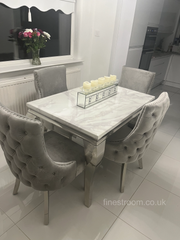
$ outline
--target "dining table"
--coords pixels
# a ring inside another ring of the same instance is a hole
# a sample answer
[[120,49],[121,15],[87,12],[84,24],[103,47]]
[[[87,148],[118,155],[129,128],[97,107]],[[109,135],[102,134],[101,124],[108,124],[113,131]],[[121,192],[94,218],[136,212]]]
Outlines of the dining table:
[[85,180],[85,193],[84,202],[85,206],[90,207],[92,202],[92,198],[94,175],[97,168],[100,164],[103,158],[107,138],[128,122],[139,114],[144,105],[150,102],[155,98],[154,96],[124,88],[117,86],[117,94],[86,109],[77,106],[77,94],[80,90],[80,88],[76,88],[43,98],[29,102],[27,104],[28,111],[27,116],[31,118],[38,118],[49,123],[59,129],[63,131],[68,138],[76,137],[80,137],[83,141],[84,151],[86,157]]

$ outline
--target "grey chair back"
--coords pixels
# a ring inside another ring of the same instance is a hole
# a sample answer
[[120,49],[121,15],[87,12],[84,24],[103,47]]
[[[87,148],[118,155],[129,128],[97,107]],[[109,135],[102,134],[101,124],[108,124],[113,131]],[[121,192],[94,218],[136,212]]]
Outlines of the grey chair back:
[[105,152],[105,157],[110,160],[115,162],[122,163],[130,163],[142,159],[143,155],[153,139],[154,136],[163,119],[168,108],[169,108],[170,102],[168,95],[165,91],[159,97],[159,98],[154,101],[149,103],[144,106],[138,119],[133,130],[123,139],[121,139],[121,128],[119,132],[115,133],[113,139],[113,134],[110,141],[107,141]]
[[15,113],[11,111],[0,105],[0,143],[4,152],[5,157],[8,164],[12,172],[16,178],[26,185],[31,187],[37,190],[43,191],[47,191],[54,190],[60,188],[69,183],[75,178],[76,174],[76,161],[72,161],[63,163],[56,164],[49,155],[47,151],[44,139],[43,133],[43,129],[42,125],[39,121],[30,119],[23,116]]
[[152,141],[155,134],[163,119],[168,108],[170,104],[170,101],[167,93],[165,92],[160,95],[158,99],[152,102],[145,105],[142,110],[133,129],[133,130],[126,125],[109,137],[106,144],[104,157],[111,161],[121,164],[120,187],[120,192],[124,192],[124,187],[125,179],[127,164],[137,161],[139,162],[139,168],[143,168],[142,158],[146,150],[149,146]]
[[154,72],[147,71],[139,69],[127,67],[124,66],[123,65],[121,78],[119,82],[119,86],[126,88],[144,93],[149,93],[152,87],[154,82],[155,74]]
[[34,73],[34,80],[36,91],[39,99],[45,97],[62,92],[67,90],[66,77],[66,67],[63,65],[59,66],[52,66],[54,67],[43,68],[39,70],[35,70]]

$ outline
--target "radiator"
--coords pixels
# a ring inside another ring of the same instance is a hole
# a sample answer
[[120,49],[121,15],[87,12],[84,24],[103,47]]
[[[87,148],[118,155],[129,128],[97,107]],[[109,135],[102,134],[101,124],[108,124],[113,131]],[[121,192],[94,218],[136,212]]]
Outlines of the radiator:
[[0,102],[5,106],[12,110],[21,114],[26,115],[27,111],[26,103],[30,101],[32,101],[36,99],[36,93],[34,85],[34,80],[32,76],[30,78],[26,77],[22,79],[20,78],[14,79],[10,81],[1,81],[0,84]]
[[[11,78],[11,80],[1,80],[0,83],[0,102],[5,106],[10,109],[23,115],[26,115],[27,111],[26,103],[30,101],[32,101],[36,99],[36,91],[34,85],[34,78],[32,74],[28,74],[30,75],[20,76],[15,78]],[[81,82],[80,81],[80,76],[81,70],[78,68],[73,69],[67,70],[67,85],[68,89],[71,89],[80,86]]]

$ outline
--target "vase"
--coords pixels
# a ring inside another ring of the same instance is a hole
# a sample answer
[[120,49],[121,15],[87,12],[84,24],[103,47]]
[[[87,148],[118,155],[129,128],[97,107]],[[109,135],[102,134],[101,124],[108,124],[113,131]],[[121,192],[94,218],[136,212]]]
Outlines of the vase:
[[32,50],[32,65],[41,65],[41,62],[39,57],[40,51],[40,49],[36,50]]

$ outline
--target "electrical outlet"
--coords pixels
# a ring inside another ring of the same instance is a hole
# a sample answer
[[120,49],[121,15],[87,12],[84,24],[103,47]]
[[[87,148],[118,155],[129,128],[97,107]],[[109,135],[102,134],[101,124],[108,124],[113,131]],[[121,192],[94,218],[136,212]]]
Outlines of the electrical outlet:
[[100,31],[99,30],[95,30],[95,37],[100,37]]

